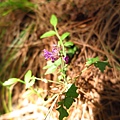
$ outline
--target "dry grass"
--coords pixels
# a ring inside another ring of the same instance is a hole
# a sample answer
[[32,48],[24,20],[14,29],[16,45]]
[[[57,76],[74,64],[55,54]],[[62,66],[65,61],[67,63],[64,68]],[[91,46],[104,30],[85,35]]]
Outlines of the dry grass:
[[[0,44],[1,49],[0,54],[1,65],[0,68],[0,77],[2,81],[6,80],[11,77],[18,77],[22,79],[27,70],[32,70],[33,74],[38,77],[45,77],[54,81],[56,81],[56,73],[52,75],[44,76],[44,70],[42,69],[46,62],[43,57],[42,49],[50,49],[53,44],[57,42],[57,39],[54,37],[48,38],[41,40],[40,35],[47,31],[51,29],[49,21],[51,14],[56,14],[59,20],[59,24],[58,26],[60,34],[66,31],[70,32],[70,39],[79,49],[72,59],[67,74],[72,78],[78,76],[76,83],[78,87],[79,97],[70,109],[69,111],[70,115],[67,119],[72,120],[120,120],[120,94],[119,96],[120,89],[120,25],[120,4],[119,0],[114,3],[109,0],[105,1],[100,0],[96,2],[81,0],[71,0],[67,1],[65,0],[45,2],[45,0],[32,0],[33,3],[39,3],[38,7],[32,11],[27,13],[20,10],[15,11],[11,13],[5,19],[6,23],[12,22],[10,25],[4,26],[0,26],[1,28],[5,28],[6,30],[4,37],[1,39]],[[48,84],[40,81],[36,83],[37,87],[41,89],[41,95],[42,97],[38,99],[37,96],[29,97],[28,99],[24,98],[24,86],[20,84],[15,85],[13,92],[13,109],[14,109],[11,113],[3,115],[0,118],[2,120],[14,119],[17,120],[43,120],[46,114],[49,110],[48,108],[54,103],[55,97],[51,98],[55,92],[52,88],[56,88],[58,93],[63,86],[57,86],[54,84]],[[80,71],[85,68],[85,63],[87,58],[91,58],[97,56],[99,56],[101,60],[105,60],[107,58],[113,68],[106,68],[105,72],[101,73],[98,69],[93,66],[90,67],[86,72],[79,76]],[[54,108],[50,115],[50,120],[58,120],[58,114]],[[45,100],[47,95],[49,100],[45,101]],[[1,19],[0,23],[3,22]]]

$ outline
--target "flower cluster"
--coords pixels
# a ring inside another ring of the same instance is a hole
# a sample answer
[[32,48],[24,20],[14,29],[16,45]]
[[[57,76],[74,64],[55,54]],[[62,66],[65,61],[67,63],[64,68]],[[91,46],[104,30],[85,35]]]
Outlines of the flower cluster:
[[[45,59],[48,60],[49,60],[49,59],[53,62],[59,58],[60,56],[60,48],[59,48],[55,46],[53,46],[53,48],[51,52],[49,52],[49,51],[45,49],[43,50]],[[62,58],[64,59],[62,60],[64,60],[67,65],[69,61],[69,57],[67,56],[66,56]]]
[[51,51],[53,52],[50,52],[45,49],[43,50],[44,52],[44,56],[46,60],[51,59],[52,63],[53,62],[59,58],[58,53],[58,51],[54,50]]

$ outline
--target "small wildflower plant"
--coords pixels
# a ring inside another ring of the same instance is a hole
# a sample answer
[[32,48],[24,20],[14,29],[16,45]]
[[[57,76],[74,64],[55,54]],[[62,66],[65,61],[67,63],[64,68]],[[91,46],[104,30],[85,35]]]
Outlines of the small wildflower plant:
[[[66,32],[61,35],[58,34],[57,28],[58,20],[56,16],[54,15],[52,15],[50,19],[50,22],[54,29],[55,30],[51,30],[43,34],[40,38],[44,38],[52,36],[56,36],[58,39],[58,44],[52,46],[52,50],[50,51],[49,51],[45,49],[43,51],[44,57],[47,61],[47,65],[42,68],[45,69],[46,69],[45,75],[54,73],[54,72],[58,73],[58,81],[57,81],[54,83],[61,84],[64,86],[64,87],[62,91],[55,96],[55,99],[52,105],[51,104],[50,112],[58,99],[58,98],[62,93],[64,96],[64,98],[60,101],[58,102],[58,106],[57,110],[59,113],[59,120],[63,120],[63,118],[68,117],[69,113],[68,114],[68,110],[71,106],[75,100],[78,96],[77,89],[78,89],[75,84],[75,80],[77,77],[71,82],[70,83],[68,77],[67,79],[67,74],[66,74],[69,61],[70,61],[70,56],[75,54],[73,53],[75,53],[77,49],[72,42],[68,41],[65,41],[65,39],[71,34],[68,32]],[[36,94],[40,97],[39,91],[38,90],[33,88],[33,86],[36,80],[40,80],[44,82],[53,82],[52,80],[47,80],[42,78],[38,78],[33,75],[31,70],[28,70],[25,75],[23,80],[16,78],[11,78],[6,81],[3,83],[0,82],[1,85],[2,83],[2,86],[7,87],[8,92],[9,96],[8,101],[8,108],[5,100],[3,101],[6,112],[8,112],[12,111],[12,89],[14,85],[18,82],[25,84],[26,88],[26,96],[29,94]],[[93,65],[98,68],[102,72],[104,72],[106,66],[107,66],[111,67],[107,61],[100,61],[99,57],[94,57],[96,58],[91,58],[87,59],[86,66],[80,73],[79,75],[86,70],[89,66]],[[47,118],[48,114],[47,114],[45,119]],[[49,111],[48,113],[50,113]]]
[[[73,79],[73,83],[69,83],[68,79],[67,81],[67,76],[66,74],[67,68],[69,61],[70,57],[66,55],[69,53],[75,54],[76,48],[72,49],[73,50],[65,49],[71,46],[73,46],[73,43],[69,41],[70,42],[66,42],[65,40],[70,34],[67,32],[63,33],[61,36],[58,34],[57,27],[57,23],[58,21],[56,16],[54,15],[52,15],[50,21],[51,24],[54,28],[54,30],[51,30],[43,34],[41,37],[42,38],[53,36],[57,36],[58,40],[58,44],[54,46],[53,47],[51,52],[50,52],[45,49],[43,50],[44,52],[44,56],[47,61],[47,65],[42,69],[47,69],[46,73],[44,74],[49,74],[55,72],[56,69],[58,69],[58,73],[61,74],[58,76],[58,80],[60,81],[64,81],[61,83],[63,83],[65,87],[65,91],[62,92],[65,94],[65,98],[61,100],[58,104],[59,105],[57,109],[59,113],[59,120],[61,120],[69,115],[67,111],[71,106],[75,100],[78,96],[77,89],[79,89],[75,86],[75,82]],[[109,63],[106,61],[101,62],[98,57],[94,58],[91,58],[87,59],[86,66],[86,68],[81,71],[80,74],[86,70],[89,66],[93,64],[94,66],[98,67],[101,71],[102,72],[104,71],[106,66],[109,66]]]
[[[65,98],[61,100],[58,104],[59,105],[57,109],[58,110],[60,115],[59,114],[59,119],[61,120],[69,115],[67,111],[70,107],[74,101],[74,99],[78,97],[78,93],[76,92],[77,88],[75,85],[75,83],[69,83],[67,77],[66,73],[68,64],[69,62],[70,57],[68,55],[69,51],[68,46],[73,46],[73,43],[69,41],[65,41],[66,38],[70,35],[69,32],[66,32],[61,35],[61,36],[58,34],[57,27],[58,20],[56,16],[54,15],[52,15],[50,21],[51,25],[53,26],[54,30],[51,30],[43,34],[40,38],[43,38],[53,36],[57,36],[58,40],[58,44],[53,46],[52,50],[51,52],[46,50],[46,49],[43,50],[45,59],[48,60],[47,63],[47,65],[42,69],[47,69],[45,74],[49,74],[53,73],[57,70],[59,75],[58,77],[58,81],[62,82],[63,85],[64,83],[65,89],[63,92],[65,94]],[[72,49],[73,55],[76,50],[77,49],[73,50]]]

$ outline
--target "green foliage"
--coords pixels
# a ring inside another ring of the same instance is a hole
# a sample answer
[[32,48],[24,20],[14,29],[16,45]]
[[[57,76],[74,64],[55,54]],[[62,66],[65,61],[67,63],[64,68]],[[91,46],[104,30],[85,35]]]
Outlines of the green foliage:
[[94,57],[96,58],[91,58],[87,59],[86,66],[89,66],[93,64],[96,66],[94,67],[100,68],[98,69],[102,72],[104,72],[104,71],[106,67],[106,66],[111,67],[107,61],[100,61],[99,57]]
[[32,85],[33,87],[33,85],[35,82],[35,78],[36,77],[32,76],[32,74],[31,70],[28,70],[24,77],[24,81],[17,78],[11,78],[6,81],[1,85],[6,86],[10,86],[16,83],[16,82],[20,82],[26,85],[26,88],[30,88]]
[[[65,84],[66,82],[66,74],[67,66],[64,62],[63,59],[63,55],[65,58],[67,53],[70,57],[71,56],[75,53],[77,49],[74,45],[73,42],[69,41],[65,41],[65,39],[71,34],[68,32],[66,32],[61,35],[61,36],[59,35],[56,27],[58,23],[58,20],[56,16],[54,15],[52,15],[50,19],[50,22],[53,27],[54,27],[54,31],[52,30],[43,34],[40,38],[43,38],[51,36],[56,35],[59,41],[58,40],[58,45],[61,49],[60,54],[61,55],[59,59],[54,62],[48,61],[46,66],[44,67],[43,68],[43,69],[47,69],[46,73],[45,72],[45,76],[47,74],[51,74],[51,73],[55,72],[55,71],[58,67],[60,75],[58,76],[58,80],[63,80]],[[74,99],[78,97],[78,93],[76,92],[77,88],[75,85],[76,84],[72,84],[71,86],[65,94],[65,98],[62,101],[58,102],[59,106],[59,108],[57,109],[60,115],[59,114],[59,119],[62,120],[63,118],[68,116],[69,115],[67,111],[70,107],[74,101]],[[68,85],[70,85],[69,83]]]
[[67,98],[68,97],[77,98],[78,97],[78,93],[76,92],[77,88],[75,85],[76,84],[72,84],[71,86],[66,93]]
[[32,75],[32,71],[30,70],[28,70],[24,77],[24,79],[25,83],[29,83],[30,80]]
[[30,70],[25,74],[24,79],[24,81],[17,78],[11,78],[4,82],[3,83],[2,85],[5,86],[10,86],[16,83],[16,82],[20,82],[24,84],[26,84],[27,88],[28,88],[33,85],[35,81],[35,77],[33,75],[32,77],[32,72]]
[[64,105],[68,110],[72,104],[74,101],[75,100],[71,97],[66,97],[64,100]]
[[24,77],[25,85],[26,83],[26,88],[30,88],[32,85],[33,87],[33,85],[35,82],[35,78],[36,77],[32,76],[32,71],[30,70],[28,70]]
[[50,66],[45,73],[45,75],[49,74],[54,73],[57,68],[57,66],[55,66],[54,64]]
[[51,14],[50,22],[53,27],[54,25],[54,30],[50,30],[50,31],[44,33],[40,38],[43,38],[52,36],[57,35],[56,27],[57,25],[57,21],[58,23],[57,17],[53,14],[52,16]]
[[74,45],[73,42],[72,42],[68,41],[70,42],[65,42],[64,45],[66,47],[70,47]]
[[43,38],[52,36],[56,35],[56,32],[52,30],[50,31],[49,31],[43,34],[40,38]]
[[70,34],[69,32],[66,32],[61,35],[61,40],[63,40],[67,38]]
[[99,57],[94,57],[96,58],[89,58],[87,59],[86,66],[89,66],[93,64],[98,62],[99,60],[100,62]]
[[75,46],[73,42],[69,41],[67,42],[65,42],[64,45],[67,49],[66,53],[68,54],[71,59],[77,50],[77,47]]
[[100,69],[101,72],[105,72],[104,71],[106,67],[106,66],[110,67],[109,63],[106,61],[99,61],[96,63],[94,63],[95,66]]
[[3,83],[3,86],[10,86],[19,81],[19,79],[17,78],[11,78],[9,79]]
[[63,118],[68,116],[69,115],[67,111],[67,108],[68,110],[73,103],[74,101],[74,99],[78,97],[78,93],[76,92],[77,88],[75,85],[76,84],[72,84],[71,86],[65,94],[65,98],[58,103],[59,107],[58,109],[57,109],[60,115],[59,114],[59,119],[62,120]]
[[12,96],[11,89],[12,85],[13,85],[18,82],[20,82],[26,85],[26,88],[31,88],[29,89],[31,90],[28,89],[28,90],[24,96],[27,96],[34,93],[38,94],[39,97],[39,94],[30,86],[33,86],[34,82],[35,84],[35,79],[36,79],[33,75],[32,77],[32,73],[31,70],[28,70],[24,77],[24,81],[17,78],[11,78],[6,81],[2,83],[2,86],[6,87],[8,92],[8,106],[7,106],[5,101],[3,99],[4,105],[3,106],[6,111],[6,112],[10,112],[12,109]]
[[57,17],[53,14],[50,19],[51,26],[52,24],[55,28],[57,25],[58,21]]
[[47,72],[46,70],[45,75],[48,74],[54,73],[55,71],[61,63],[61,61],[62,63],[61,58],[60,58],[54,62],[48,61],[46,66],[43,67],[43,69],[47,69]]
[[62,106],[57,109],[59,111],[60,115],[59,116],[59,120],[62,120],[63,118],[68,116],[69,115],[66,109]]

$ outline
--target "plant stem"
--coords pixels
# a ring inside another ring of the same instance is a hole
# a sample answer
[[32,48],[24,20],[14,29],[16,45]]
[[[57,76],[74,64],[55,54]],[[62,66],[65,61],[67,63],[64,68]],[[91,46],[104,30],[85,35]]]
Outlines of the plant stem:
[[54,29],[56,33],[56,35],[58,38],[60,42],[60,44],[62,48],[62,52],[65,57],[66,55],[66,54],[65,50],[64,45],[59,35],[56,27],[54,25]]
[[4,92],[5,88],[3,86],[2,91],[2,101],[3,107],[5,111],[6,114],[7,112],[8,114],[9,110],[6,103]]
[[8,98],[9,102],[8,100],[8,105],[9,111],[12,111],[12,93],[10,88],[8,88]]
[[[65,48],[62,40],[59,34],[58,33],[57,29],[54,25],[54,29],[56,33],[57,38],[58,37],[60,44],[62,48],[62,54],[65,58],[66,55]],[[61,58],[61,62],[62,60],[61,65],[61,74],[63,77],[65,84],[67,82],[66,77],[66,72],[65,74],[66,70],[64,69],[66,69],[64,61],[62,59],[62,55]]]

